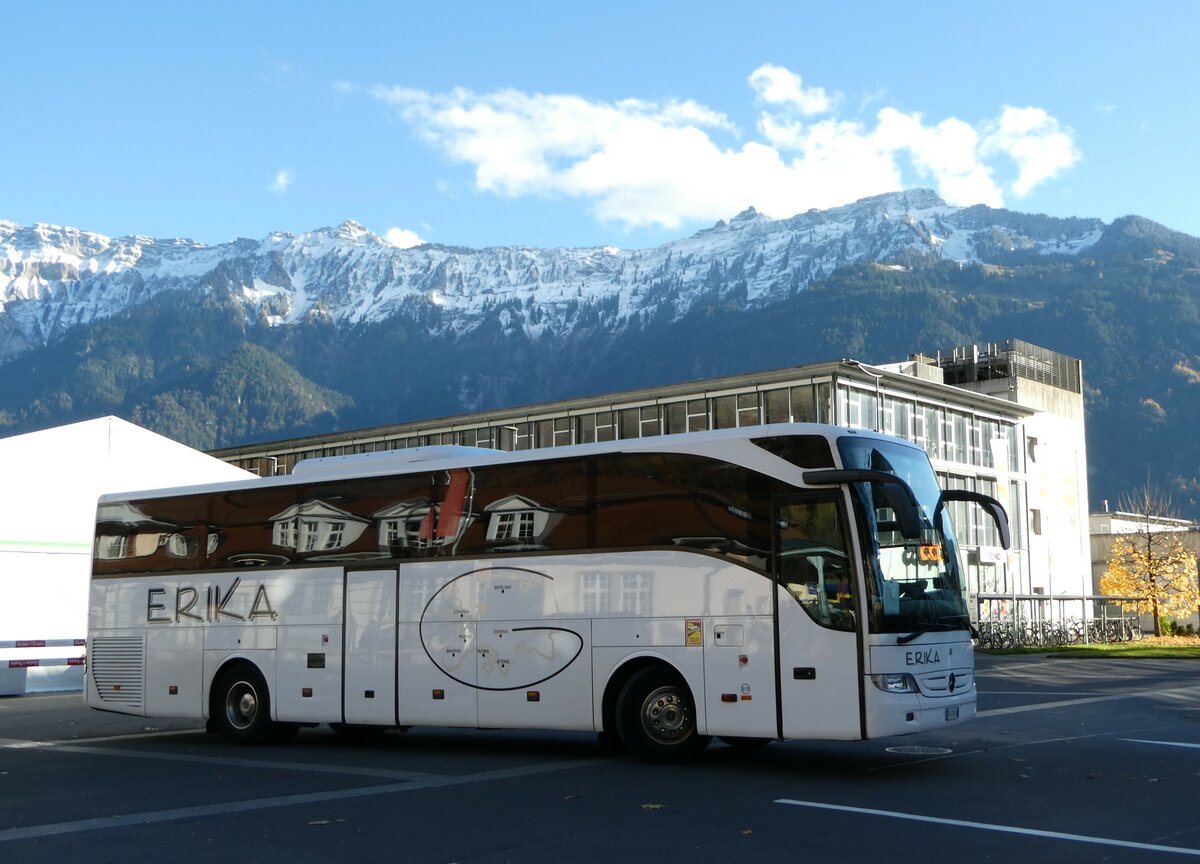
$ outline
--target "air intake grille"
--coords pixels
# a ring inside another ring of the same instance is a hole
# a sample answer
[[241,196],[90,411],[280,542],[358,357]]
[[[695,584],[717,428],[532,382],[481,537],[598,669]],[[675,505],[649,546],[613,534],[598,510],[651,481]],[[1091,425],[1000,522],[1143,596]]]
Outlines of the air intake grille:
[[135,708],[143,708],[144,642],[142,636],[130,637],[109,637],[93,639],[88,661],[88,667],[98,694],[104,702]]
[[919,685],[923,695],[936,697],[947,696],[967,692],[972,688],[973,676],[970,671],[956,670],[958,671],[918,676]]

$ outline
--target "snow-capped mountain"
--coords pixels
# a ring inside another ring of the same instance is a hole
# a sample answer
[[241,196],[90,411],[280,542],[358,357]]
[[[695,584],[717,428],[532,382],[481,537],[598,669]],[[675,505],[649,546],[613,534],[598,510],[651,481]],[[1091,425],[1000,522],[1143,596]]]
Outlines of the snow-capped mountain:
[[1057,219],[983,207],[953,208],[928,190],[913,190],[868,198],[846,206],[775,221],[751,209],[692,236],[651,249],[628,250],[609,247],[576,249],[492,248],[477,250],[430,244],[400,250],[354,222],[297,235],[275,233],[259,241],[242,239],[215,246],[137,236],[112,239],[73,228],[38,225],[28,228],[0,220],[0,364],[32,348],[55,343],[70,327],[107,318],[171,289],[227,291],[242,308],[249,326],[277,327],[318,317],[346,326],[410,315],[436,335],[467,334],[491,316],[529,338],[567,335],[583,321],[618,332],[633,319],[678,320],[701,301],[733,294],[742,308],[752,309],[779,302],[844,265],[863,260],[896,261],[912,251],[966,262],[991,262],[1018,251],[1036,255],[1074,255],[1098,242],[1106,226],[1096,219]]
[[75,229],[0,223],[0,436],[113,413],[201,449],[438,417],[844,358],[876,363],[978,342],[1020,338],[1084,361],[1093,494],[1113,498],[1145,481],[1148,456],[1191,511],[1200,515],[1200,478],[1192,444],[1200,413],[1194,390],[1200,380],[1200,241],[1134,215],[1115,220],[1060,219],[981,207],[957,208],[921,190],[872,197],[847,206],[773,221],[751,209],[687,238],[649,249],[397,248],[353,222],[305,233],[207,246],[186,240],[112,239]]

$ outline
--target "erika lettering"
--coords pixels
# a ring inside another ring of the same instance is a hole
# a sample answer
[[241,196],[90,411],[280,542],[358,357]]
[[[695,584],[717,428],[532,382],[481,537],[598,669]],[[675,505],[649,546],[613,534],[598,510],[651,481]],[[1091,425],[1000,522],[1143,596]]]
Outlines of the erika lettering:
[[177,590],[175,600],[175,622],[179,622],[183,618],[199,621],[204,621],[201,615],[190,612],[200,596],[196,588],[186,587]]
[[938,664],[941,662],[940,655],[936,649],[926,649],[924,650],[914,650],[906,652],[906,665],[909,666]]
[[219,621],[223,616],[235,618],[240,621],[244,621],[245,617],[235,612],[228,610],[227,606],[233,597],[241,583],[240,577],[234,580],[234,581],[222,599],[220,587],[216,585],[218,602],[214,620]]
[[183,622],[212,623],[227,619],[252,622],[261,619],[275,621],[278,615],[273,608],[265,585],[259,585],[250,600],[248,591],[238,591],[243,586],[239,576],[225,589],[215,584],[199,588],[192,586],[175,587],[173,608],[168,604],[166,595],[170,589],[162,588],[150,588],[147,594],[147,623],[176,624]]

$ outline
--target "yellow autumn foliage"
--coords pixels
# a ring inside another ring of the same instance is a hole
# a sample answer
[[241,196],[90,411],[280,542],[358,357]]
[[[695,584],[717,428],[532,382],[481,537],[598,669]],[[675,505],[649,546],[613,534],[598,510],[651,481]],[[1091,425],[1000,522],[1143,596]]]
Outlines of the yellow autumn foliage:
[[[1173,532],[1147,533],[1120,535],[1113,541],[1108,567],[1100,582],[1100,591],[1109,596],[1139,598],[1141,611],[1153,611],[1156,621],[1159,616],[1186,617],[1196,611],[1200,598],[1195,554],[1186,549],[1179,538],[1170,536]],[[1127,610],[1134,611],[1140,606],[1137,602],[1127,601],[1120,604]]]

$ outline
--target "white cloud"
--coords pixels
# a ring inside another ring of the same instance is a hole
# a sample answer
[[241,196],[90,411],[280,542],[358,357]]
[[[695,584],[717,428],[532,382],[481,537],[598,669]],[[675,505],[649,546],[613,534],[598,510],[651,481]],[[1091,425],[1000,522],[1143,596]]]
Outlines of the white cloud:
[[270,191],[278,193],[285,193],[292,185],[294,181],[294,172],[288,169],[278,171],[270,187]]
[[[1007,191],[1021,198],[1080,159],[1072,131],[1041,109],[1004,107],[1000,116],[974,125],[953,116],[931,124],[920,115],[884,106],[870,123],[837,117],[841,95],[805,85],[799,76],[782,67],[764,64],[747,79],[760,109],[755,140],[746,140],[726,114],[691,100],[601,102],[575,95],[526,93],[512,89],[480,94],[462,88],[439,94],[401,87],[373,87],[372,96],[394,107],[421,137],[452,160],[473,166],[476,189],[507,197],[564,196],[591,200],[596,217],[631,227],[651,225],[675,229],[684,223],[728,217],[749,205],[775,217],[787,217],[814,207],[824,208],[908,186],[933,186],[949,203],[1001,205]],[[1016,178],[1006,189],[995,169],[1007,159],[1016,165]]]
[[920,114],[906,114],[891,108],[883,108],[878,115],[878,124],[872,136],[882,151],[893,154],[906,152],[915,172],[922,182],[931,180],[944,200],[956,203],[981,203],[999,207],[1003,202],[1002,190],[993,179],[991,168],[979,160],[980,136],[971,125],[954,118],[947,119],[934,126],[925,126]]
[[387,230],[385,237],[386,241],[394,246],[403,249],[414,247],[424,244],[426,241],[420,237],[417,233],[409,229],[405,229],[394,227]]
[[837,98],[829,96],[823,88],[808,88],[804,87],[800,76],[785,68],[769,64],[764,64],[754,71],[749,78],[749,82],[761,101],[771,105],[792,107],[804,115],[822,114],[831,111]]
[[1039,184],[1056,176],[1082,157],[1075,146],[1072,130],[1061,126],[1056,119],[1040,108],[1017,108],[1005,106],[1000,118],[986,125],[981,151],[984,156],[1003,152],[1014,161],[1018,168],[1018,175],[1011,189],[1017,197],[1025,197]]

